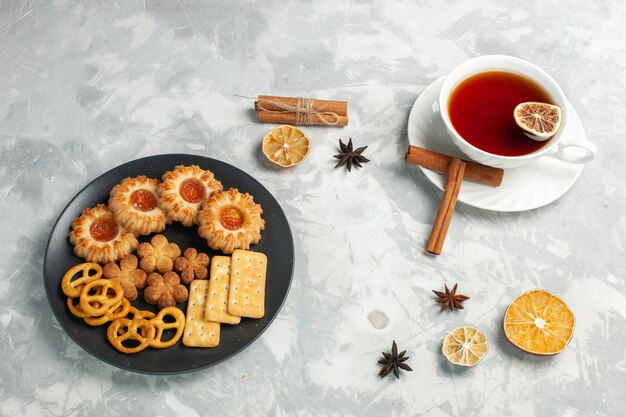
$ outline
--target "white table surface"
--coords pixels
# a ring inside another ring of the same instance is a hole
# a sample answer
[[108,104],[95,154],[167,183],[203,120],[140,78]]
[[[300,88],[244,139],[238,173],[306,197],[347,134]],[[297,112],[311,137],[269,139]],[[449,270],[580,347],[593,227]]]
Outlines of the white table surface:
[[[625,414],[626,356],[625,176],[626,3],[619,1],[521,3],[512,1],[267,1],[263,2],[10,0],[0,2],[0,364],[0,415],[307,416],[621,416]],[[253,175],[267,187],[285,209],[296,243],[296,264],[292,287],[281,313],[260,339],[236,356],[218,366],[178,376],[147,376],[123,371],[93,358],[64,333],[48,306],[42,279],[44,249],[53,223],[73,195],[94,178],[123,162],[159,153],[190,153],[218,158]],[[552,205],[528,212],[501,214],[459,204],[441,257],[428,256],[423,250],[441,195],[417,168],[402,162],[407,146],[406,123],[410,107],[425,86],[467,58],[485,54],[508,54],[531,60],[558,80],[600,152],[568,193]],[[292,170],[277,170],[260,155],[260,140],[272,126],[255,123],[252,102],[234,95],[272,94],[348,100],[350,123],[346,128],[308,127],[313,146],[306,162]],[[502,333],[503,311],[516,295],[539,286],[562,296],[577,317],[574,339],[563,353],[551,358],[532,357],[511,346]],[[463,323],[477,326],[487,334],[491,347],[485,359],[473,369],[450,366],[439,351],[446,332]],[[377,361],[394,339],[407,353],[413,372],[379,380]],[[333,168],[338,138],[365,146],[370,163],[351,172]],[[464,311],[441,315],[430,290],[457,283],[470,298]],[[385,325],[377,329],[369,319],[375,310],[384,313]]]

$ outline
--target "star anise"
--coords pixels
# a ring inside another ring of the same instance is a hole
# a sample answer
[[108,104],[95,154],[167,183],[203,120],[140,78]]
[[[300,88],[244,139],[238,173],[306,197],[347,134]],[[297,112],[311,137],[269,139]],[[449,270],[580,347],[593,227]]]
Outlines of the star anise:
[[378,375],[382,378],[388,375],[392,371],[396,378],[399,379],[399,373],[400,369],[407,371],[412,371],[411,367],[404,362],[410,358],[408,356],[404,357],[406,350],[398,353],[397,345],[394,339],[392,346],[391,353],[382,352],[384,358],[378,361],[378,363],[384,365],[381,369]]
[[443,292],[432,290],[439,298],[435,301],[442,304],[441,311],[448,309],[452,310],[457,309],[464,309],[462,302],[469,299],[469,297],[461,294],[456,294],[458,283],[454,285],[451,291],[448,288],[444,283],[445,292]]
[[366,146],[360,147],[354,150],[351,137],[347,145],[343,143],[340,138],[339,141],[340,153],[333,157],[339,159],[339,161],[335,167],[336,168],[341,166],[346,165],[348,171],[351,171],[352,166],[362,167],[361,163],[366,163],[371,161],[360,154],[368,147]]

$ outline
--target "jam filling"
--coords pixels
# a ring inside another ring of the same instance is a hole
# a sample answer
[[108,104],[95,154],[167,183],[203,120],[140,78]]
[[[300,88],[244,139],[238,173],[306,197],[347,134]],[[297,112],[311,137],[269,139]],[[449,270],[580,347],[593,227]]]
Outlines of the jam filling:
[[157,205],[156,199],[152,192],[148,190],[144,189],[140,189],[133,192],[130,197],[130,200],[134,208],[140,211],[147,212],[155,209]]
[[98,218],[91,224],[90,229],[90,233],[93,238],[98,241],[102,242],[106,242],[114,239],[117,235],[119,231],[119,227],[113,219],[109,218]]
[[225,229],[231,230],[235,230],[240,229],[244,222],[244,216],[237,208],[233,207],[227,207],[222,209],[220,213],[220,222]]
[[182,198],[186,201],[190,203],[199,203],[204,199],[205,195],[205,187],[201,181],[195,178],[186,179],[180,186],[179,191]]

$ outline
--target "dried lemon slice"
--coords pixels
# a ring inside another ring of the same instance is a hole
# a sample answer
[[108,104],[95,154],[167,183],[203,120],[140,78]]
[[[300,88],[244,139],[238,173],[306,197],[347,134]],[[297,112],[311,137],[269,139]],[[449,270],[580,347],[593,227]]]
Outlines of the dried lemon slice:
[[290,167],[298,164],[302,162],[308,154],[310,145],[309,138],[299,129],[288,125],[284,125],[273,129],[263,138],[262,150],[263,154],[272,162],[282,167]]
[[560,125],[561,119],[561,107],[549,104],[536,102],[525,102],[517,105],[514,110],[514,118],[518,126],[527,132],[531,134],[533,139],[542,141],[550,138],[556,133]]
[[562,351],[571,339],[573,335],[575,320],[572,312],[563,300],[547,291],[539,289],[535,289],[527,292],[516,298],[508,307],[504,319],[504,328],[506,337],[513,345],[526,352],[538,355],[553,355]]
[[442,352],[451,363],[463,366],[473,366],[480,362],[487,352],[488,348],[486,335],[474,327],[468,326],[464,326],[453,329],[445,338],[443,343]]

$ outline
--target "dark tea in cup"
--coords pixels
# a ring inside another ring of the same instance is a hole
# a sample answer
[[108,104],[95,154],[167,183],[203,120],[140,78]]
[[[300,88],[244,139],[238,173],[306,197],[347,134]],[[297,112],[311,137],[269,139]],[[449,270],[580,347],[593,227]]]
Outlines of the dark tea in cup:
[[470,144],[481,150],[492,154],[504,156],[518,156],[530,154],[544,147],[551,140],[543,141],[534,140],[517,125],[513,116],[513,109],[522,102],[541,102],[551,104],[555,104],[547,92],[537,83],[521,75],[505,71],[489,71],[475,74],[460,82],[449,96],[448,112],[451,124],[460,136]]

